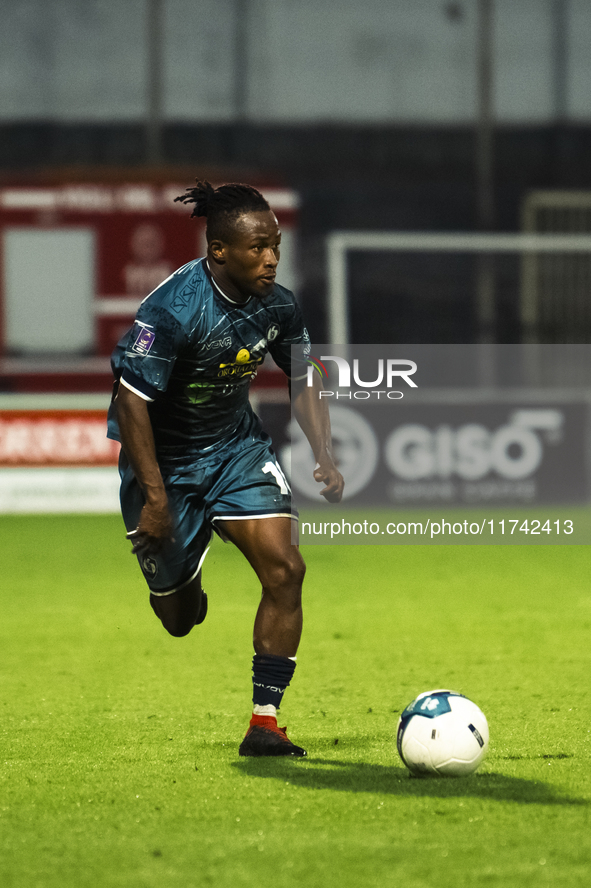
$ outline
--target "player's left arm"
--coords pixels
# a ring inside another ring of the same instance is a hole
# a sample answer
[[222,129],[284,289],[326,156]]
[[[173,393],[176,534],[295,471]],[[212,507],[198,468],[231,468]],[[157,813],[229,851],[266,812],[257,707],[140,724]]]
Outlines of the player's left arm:
[[[316,481],[326,485],[319,493],[330,502],[340,502],[343,492],[344,480],[335,463],[332,450],[332,441],[329,412],[327,402],[319,397],[321,388],[319,379],[314,379],[312,387],[307,385],[308,356],[310,347],[310,338],[304,324],[299,307],[292,293],[279,286],[280,304],[275,307],[278,312],[276,323],[281,335],[269,343],[269,353],[290,380],[289,387],[293,413],[310,444],[316,460],[316,466],[313,473]],[[292,350],[295,346],[295,360]]]
[[319,397],[321,383],[314,378],[313,386],[308,386],[305,380],[293,380],[290,385],[290,393],[293,413],[309,442],[316,460],[316,466],[313,474],[316,481],[326,485],[319,493],[329,502],[336,503],[341,501],[344,485],[344,480],[335,463],[332,448],[332,441],[328,403]]

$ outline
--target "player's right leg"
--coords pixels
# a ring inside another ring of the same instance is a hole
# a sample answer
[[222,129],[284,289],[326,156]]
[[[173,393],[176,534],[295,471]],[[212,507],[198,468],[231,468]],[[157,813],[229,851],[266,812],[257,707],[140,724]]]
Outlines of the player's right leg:
[[[205,522],[203,510],[195,500],[196,485],[190,475],[168,476],[164,480],[174,521],[174,539],[166,542],[159,553],[151,555],[138,554],[138,562],[150,591],[150,604],[166,630],[175,637],[186,636],[195,625],[204,621],[207,611],[207,596],[201,587],[201,567],[211,539],[211,527]],[[127,530],[131,531],[137,526],[144,501],[143,494],[123,454],[120,461],[121,485],[120,497],[122,513]]]

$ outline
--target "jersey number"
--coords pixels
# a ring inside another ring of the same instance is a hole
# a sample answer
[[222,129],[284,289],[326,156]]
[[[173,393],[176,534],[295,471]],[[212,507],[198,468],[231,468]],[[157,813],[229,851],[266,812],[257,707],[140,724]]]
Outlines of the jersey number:
[[280,489],[281,494],[288,494],[289,490],[288,483],[279,466],[275,463],[268,461],[262,468],[262,472],[267,474],[269,473],[273,475]]

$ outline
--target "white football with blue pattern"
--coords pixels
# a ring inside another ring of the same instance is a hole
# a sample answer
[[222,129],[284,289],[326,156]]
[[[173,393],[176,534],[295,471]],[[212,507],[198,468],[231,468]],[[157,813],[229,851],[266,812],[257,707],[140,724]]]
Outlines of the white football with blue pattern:
[[397,730],[397,748],[403,762],[413,774],[421,775],[431,774],[445,776],[466,776],[476,771],[486,755],[489,743],[489,733],[487,719],[477,705],[465,696],[450,690],[435,690],[422,693],[405,708],[400,717]]

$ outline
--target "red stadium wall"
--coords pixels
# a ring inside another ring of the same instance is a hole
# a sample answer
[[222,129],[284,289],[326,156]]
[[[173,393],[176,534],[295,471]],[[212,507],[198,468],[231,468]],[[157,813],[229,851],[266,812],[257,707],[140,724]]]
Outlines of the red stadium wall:
[[[186,185],[170,182],[165,184],[137,183],[101,184],[88,182],[84,183],[3,187],[0,191],[0,233],[3,245],[6,233],[18,229],[58,230],[75,227],[92,231],[95,246],[93,315],[94,319],[94,340],[90,356],[108,356],[119,338],[129,327],[141,300],[175,269],[203,253],[205,248],[204,225],[200,220],[189,220],[190,208],[174,201],[174,197],[184,192]],[[291,190],[261,187],[276,213],[283,229],[291,234],[296,224],[297,195]],[[6,278],[3,272],[0,276],[0,355],[6,354],[5,290]]]
[[106,410],[42,410],[0,410],[0,467],[16,467],[117,466],[119,443],[106,438]]

